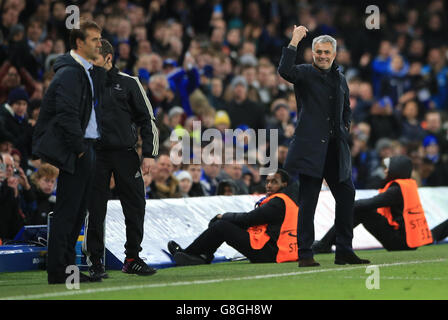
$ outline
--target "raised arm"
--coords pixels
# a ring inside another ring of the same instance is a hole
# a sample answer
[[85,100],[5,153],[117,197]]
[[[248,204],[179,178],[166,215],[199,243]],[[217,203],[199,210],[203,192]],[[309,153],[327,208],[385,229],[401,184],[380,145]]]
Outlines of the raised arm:
[[299,65],[295,65],[296,54],[297,52],[297,47],[300,41],[305,37],[308,30],[305,26],[294,27],[293,35],[288,47],[281,49],[283,50],[278,69],[279,74],[286,80],[292,83],[296,83],[301,81],[304,77],[303,67]]

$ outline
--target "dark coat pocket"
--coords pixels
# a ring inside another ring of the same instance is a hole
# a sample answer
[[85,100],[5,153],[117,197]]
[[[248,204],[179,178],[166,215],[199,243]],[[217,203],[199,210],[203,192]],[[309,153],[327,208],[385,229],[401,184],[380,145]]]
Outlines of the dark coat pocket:
[[70,173],[74,173],[75,169],[76,156],[66,145],[61,137],[60,132],[59,135],[55,126],[50,126],[46,132],[42,135],[36,146],[36,155],[40,157],[44,160],[54,165],[60,169],[66,171]]

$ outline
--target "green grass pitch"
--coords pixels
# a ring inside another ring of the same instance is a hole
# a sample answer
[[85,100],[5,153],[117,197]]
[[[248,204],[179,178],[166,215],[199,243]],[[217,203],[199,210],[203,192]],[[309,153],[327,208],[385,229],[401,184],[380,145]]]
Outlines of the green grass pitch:
[[[334,254],[322,254],[314,256],[322,265],[316,268],[298,268],[296,263],[272,264],[252,264],[247,261],[230,262],[207,265],[161,269],[153,276],[145,277],[124,274],[119,271],[109,271],[110,278],[100,283],[80,283],[80,289],[67,289],[65,285],[47,285],[45,271],[37,271],[10,273],[0,273],[0,299],[30,299],[34,300],[51,299],[63,300],[80,299],[84,300],[131,299],[172,300],[237,300],[241,299],[256,300],[341,299],[448,299],[448,244],[425,246],[415,251],[388,252],[384,250],[372,250],[356,251],[360,257],[370,259],[373,265],[378,266],[379,273],[368,273],[365,265],[338,266],[333,263]],[[377,288],[368,289],[366,284],[376,284]],[[374,275],[378,281],[373,282]]]

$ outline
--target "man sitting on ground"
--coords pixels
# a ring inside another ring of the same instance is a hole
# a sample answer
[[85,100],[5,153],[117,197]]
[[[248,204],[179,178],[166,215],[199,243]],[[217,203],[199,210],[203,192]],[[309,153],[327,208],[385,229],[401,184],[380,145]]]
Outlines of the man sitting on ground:
[[269,175],[266,179],[266,197],[257,202],[255,209],[247,213],[226,213],[216,215],[210,222],[208,228],[184,250],[174,241],[168,241],[168,248],[177,266],[195,265],[209,263],[213,260],[215,251],[225,242],[248,258],[252,262],[285,262],[298,260],[297,245],[297,222],[299,210],[296,197],[298,187],[296,183],[289,185],[289,174],[280,168],[275,174]]
[[[406,250],[411,250],[416,248],[433,242],[432,236],[428,226],[418,193],[418,187],[416,181],[411,178],[412,168],[412,162],[410,158],[406,156],[395,156],[393,157],[384,159],[384,163],[386,179],[386,184],[384,188],[379,190],[379,194],[371,198],[356,200],[354,206],[354,213],[353,226],[355,227],[361,223],[383,246],[387,251]],[[336,237],[335,227],[333,226],[321,240],[313,245],[313,249],[314,253],[330,253]]]

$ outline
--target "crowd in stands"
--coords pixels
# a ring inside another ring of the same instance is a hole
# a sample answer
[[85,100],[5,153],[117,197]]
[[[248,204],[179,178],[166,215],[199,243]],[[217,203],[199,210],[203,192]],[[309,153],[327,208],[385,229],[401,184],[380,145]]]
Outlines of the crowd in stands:
[[[66,27],[67,5],[77,5],[82,19],[93,20],[103,29],[102,36],[115,47],[114,64],[123,72],[139,78],[154,110],[162,148],[151,173],[144,176],[147,199],[262,193],[265,176],[259,174],[261,163],[251,164],[211,157],[208,162],[174,163],[171,151],[175,145],[171,137],[188,137],[202,147],[207,147],[202,135],[206,129],[214,128],[223,133],[228,129],[278,129],[278,147],[275,151],[280,168],[284,162],[299,113],[292,85],[279,76],[277,69],[283,46],[288,46],[294,25],[305,25],[310,32],[298,47],[297,63],[312,63],[311,40],[318,35],[329,34],[336,38],[338,43],[336,63],[345,75],[350,91],[350,106],[352,110],[351,145],[354,184],[357,189],[377,189],[383,186],[382,159],[403,153],[411,157],[414,165],[413,176],[420,186],[448,186],[448,19],[448,4],[442,0],[428,0],[378,1],[380,12],[380,29],[368,29],[365,24],[367,4],[362,1],[262,0],[258,1],[226,0],[120,0],[116,1],[94,0],[75,1],[47,0],[0,0],[0,165],[0,200],[1,204],[0,239],[10,239],[22,224],[43,224],[55,201],[57,169],[32,157],[31,150],[33,127],[38,117],[42,99],[54,74],[52,68],[55,59],[69,50],[69,31]],[[114,183],[111,179],[111,199],[114,198]],[[192,160],[200,153],[192,147]],[[195,120],[200,122],[200,130],[195,127]]]

